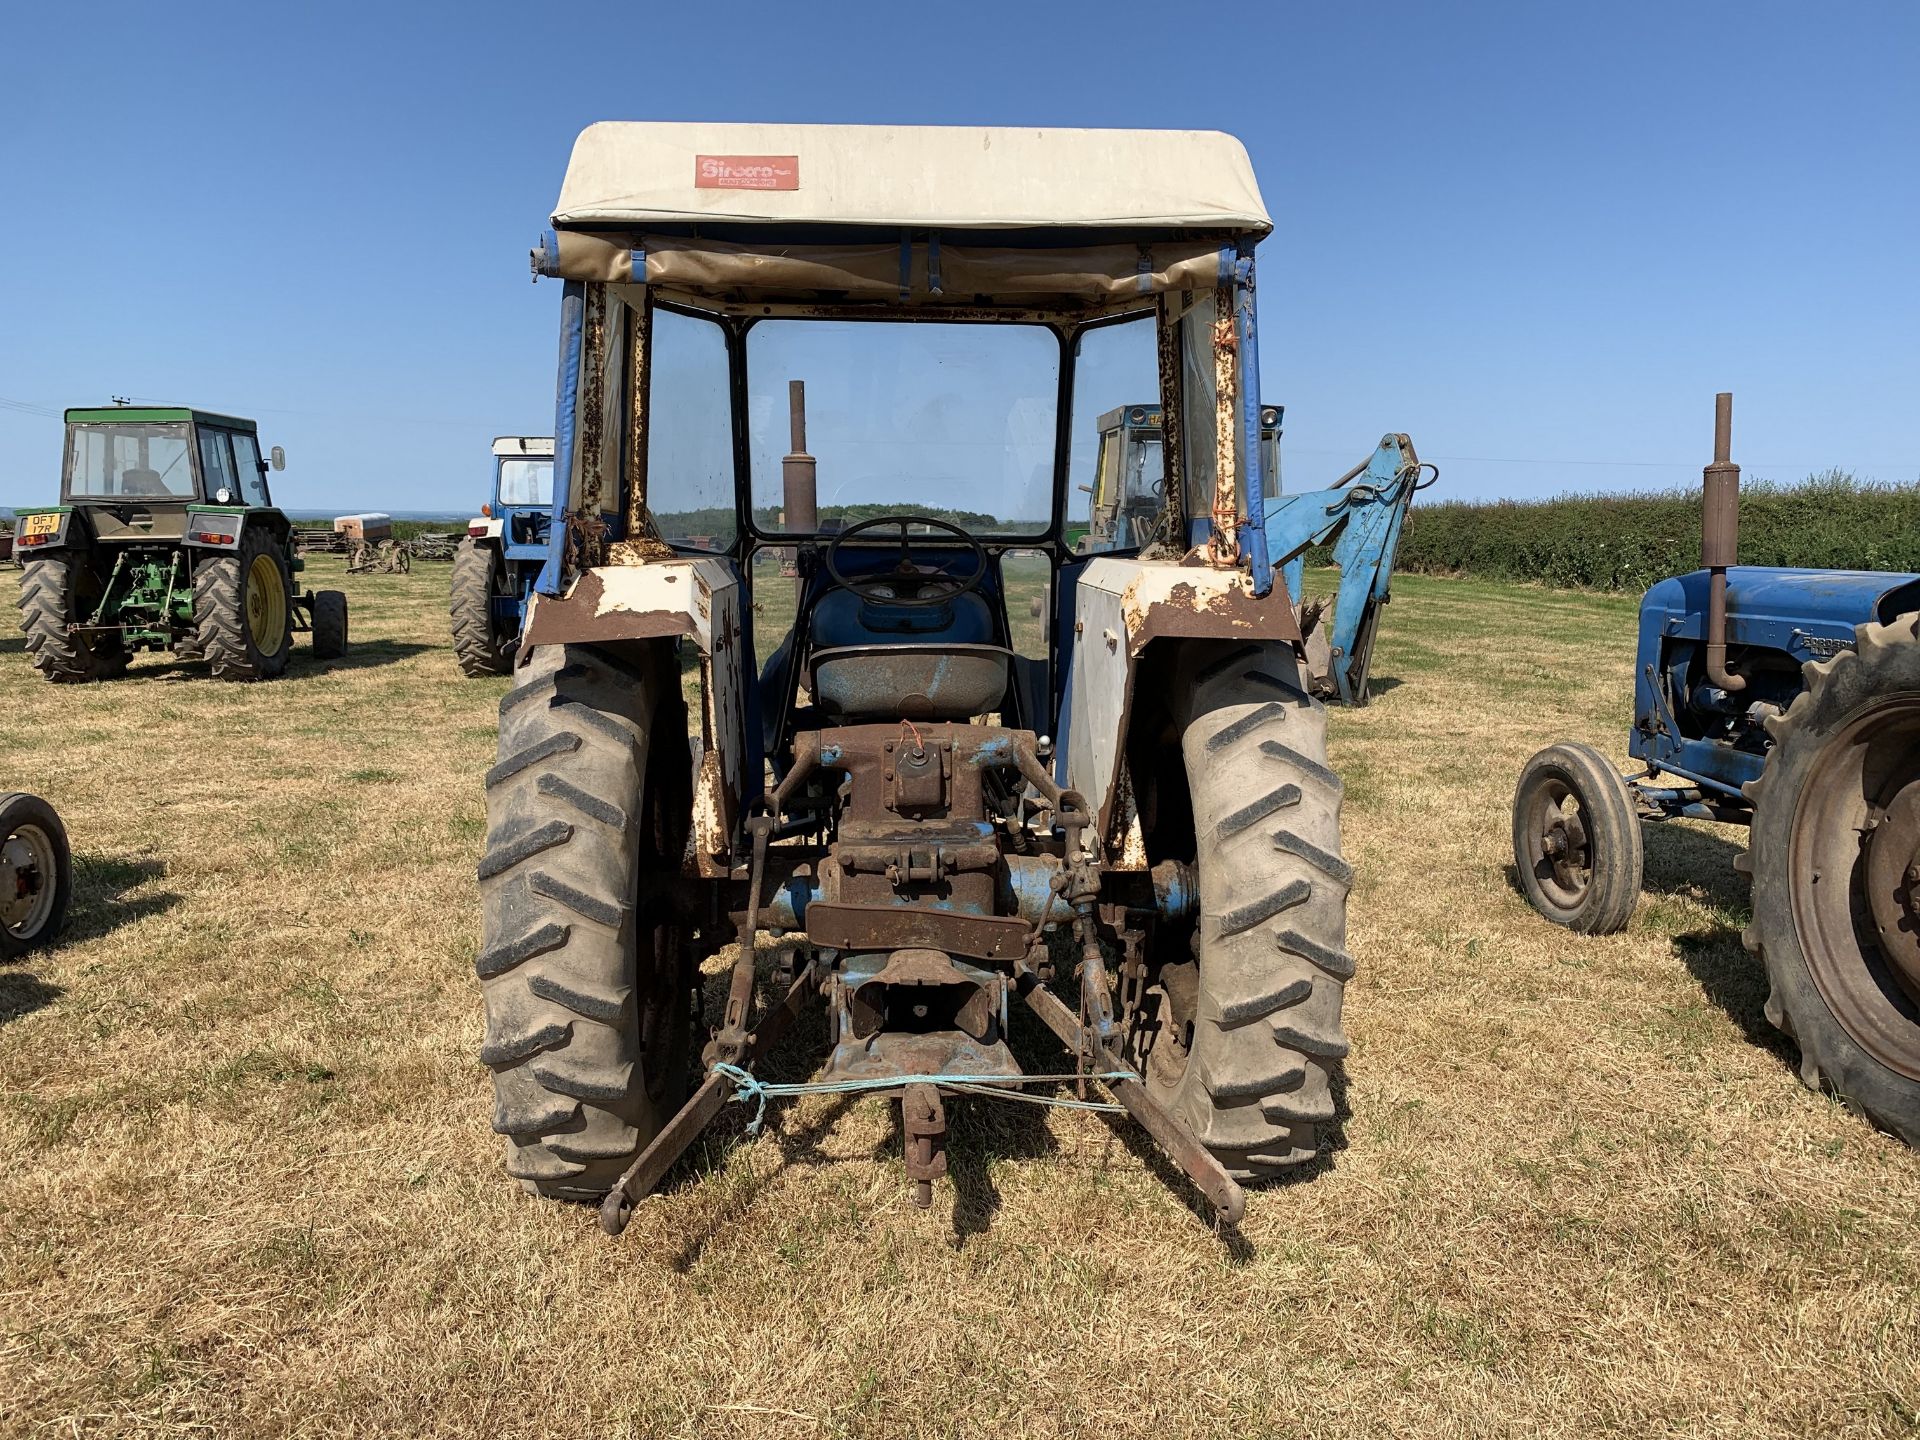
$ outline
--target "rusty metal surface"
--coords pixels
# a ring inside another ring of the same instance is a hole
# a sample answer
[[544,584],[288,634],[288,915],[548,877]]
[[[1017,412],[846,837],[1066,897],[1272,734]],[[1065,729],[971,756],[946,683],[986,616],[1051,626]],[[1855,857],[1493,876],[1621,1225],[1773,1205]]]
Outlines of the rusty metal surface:
[[1704,638],[1705,664],[1710,680],[1722,689],[1733,693],[1746,688],[1746,679],[1727,670],[1727,568],[1737,563],[1739,467],[1730,461],[1731,393],[1723,392],[1716,396],[1714,459],[1703,471],[1702,565],[1709,571],[1708,613]]
[[1031,927],[1018,917],[971,914],[954,910],[904,904],[861,904],[816,900],[806,910],[807,935],[814,944],[851,952],[923,946],[972,959],[1014,961],[1026,955]]
[[932,1182],[948,1173],[946,1148],[947,1128],[941,1097],[936,1087],[925,1084],[908,1085],[902,1097],[903,1147],[906,1173],[913,1182],[915,1203],[922,1208],[930,1207]]
[[1067,754],[1070,780],[1095,806],[1098,832],[1107,848],[1125,844],[1124,807],[1117,796],[1119,775],[1132,708],[1137,658],[1150,643],[1162,639],[1205,639],[1298,642],[1300,630],[1285,586],[1278,578],[1266,597],[1253,596],[1250,577],[1243,571],[1103,555],[1086,566],[1075,593],[1075,645],[1066,684],[1070,695]]
[[[617,1236],[626,1228],[634,1203],[648,1195],[676,1161],[712,1120],[733,1092],[732,1082],[721,1075],[710,1075],[685,1105],[664,1125],[607,1194],[600,1208],[600,1224],[606,1233]],[[758,1062],[788,1029],[803,1003],[817,991],[821,971],[817,962],[807,964],[780,1002],[764,1015],[751,1031],[738,1062],[745,1069]]]
[[865,1040],[883,1031],[929,1033],[954,1029],[975,1042],[990,1043],[995,1039],[998,1007],[992,985],[959,969],[946,953],[928,947],[895,950],[881,969],[853,988],[848,998],[849,1029],[854,1039]]
[[[1219,1224],[1235,1226],[1244,1215],[1245,1192],[1190,1130],[1149,1095],[1142,1083],[1126,1080],[1104,1082],[1119,1101],[1200,1190],[1214,1206]],[[1109,1071],[1125,1069],[1112,1054],[1093,1040],[1072,1010],[1028,971],[1017,977],[1019,993],[1042,1022],[1076,1055],[1083,1055],[1099,1069]]]
[[1162,297],[1156,308],[1156,339],[1161,391],[1163,490],[1164,503],[1154,549],[1176,556],[1186,549],[1186,482],[1184,404],[1180,383],[1181,365],[1179,331],[1171,297]]
[[535,596],[522,646],[523,653],[537,646],[567,643],[592,644],[645,639],[696,637],[699,629],[689,611],[653,610],[636,611],[607,605],[602,571],[594,568],[583,573],[564,596]]
[[575,451],[577,482],[572,491],[566,522],[572,569],[582,570],[602,562],[605,540],[599,521],[603,505],[603,467],[609,345],[607,292],[604,285],[587,285],[583,329],[583,371],[579,387],[580,432]]
[[1212,341],[1215,410],[1214,423],[1216,461],[1214,493],[1211,502],[1212,534],[1204,552],[1209,563],[1223,568],[1235,566],[1239,560],[1238,440],[1241,431],[1238,421],[1239,343],[1233,287],[1223,282],[1215,292]]
[[1867,839],[1864,886],[1882,950],[1908,995],[1920,1001],[1920,779],[1901,788],[1880,814]]

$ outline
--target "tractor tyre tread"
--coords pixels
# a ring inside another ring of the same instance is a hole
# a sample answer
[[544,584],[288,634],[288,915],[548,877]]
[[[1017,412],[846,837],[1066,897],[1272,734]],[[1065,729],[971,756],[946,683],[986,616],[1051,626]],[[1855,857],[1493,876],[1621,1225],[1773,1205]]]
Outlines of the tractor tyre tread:
[[[1565,741],[1546,747],[1527,760],[1516,785],[1511,827],[1516,879],[1523,896],[1543,918],[1579,934],[1601,935],[1619,933],[1628,926],[1643,888],[1644,841],[1639,818],[1624,778],[1602,752],[1583,742]],[[1545,776],[1556,776],[1576,793],[1589,825],[1591,875],[1584,900],[1574,908],[1559,907],[1541,888],[1530,868],[1525,796]]]
[[483,548],[467,537],[456,548],[449,592],[449,605],[453,649],[463,673],[470,678],[506,674],[511,670],[513,646],[497,644],[492,619],[493,572],[500,559],[491,546]]
[[[494,1073],[494,1129],[506,1138],[506,1169],[530,1191],[556,1198],[598,1200],[670,1113],[649,1098],[644,1083],[637,1017],[637,914],[643,826],[594,824],[564,798],[573,794],[607,798],[623,815],[639,814],[648,772],[649,733],[665,681],[660,671],[628,674],[573,646],[536,649],[501,707],[499,756],[487,786],[488,836],[479,870],[486,934],[476,965],[487,1015],[481,1059]],[[601,724],[576,723],[589,711]]]
[[214,678],[224,681],[249,682],[275,678],[284,673],[290,657],[292,629],[292,589],[284,557],[278,558],[284,603],[284,628],[276,653],[263,653],[255,644],[247,622],[245,589],[254,560],[263,553],[279,553],[274,540],[262,526],[248,525],[236,550],[202,559],[193,571],[194,650],[209,663]]
[[1188,1063],[1175,1081],[1150,1077],[1150,1085],[1236,1177],[1256,1180],[1314,1161],[1337,1114],[1338,1070],[1348,1048],[1341,1017],[1344,984],[1354,968],[1346,952],[1346,908],[1352,873],[1340,857],[1341,782],[1326,763],[1326,709],[1311,697],[1297,657],[1288,645],[1196,646],[1181,660],[1176,713],[1192,800],[1201,907],[1195,950],[1198,968]]
[[17,601],[22,616],[21,626],[32,664],[49,680],[58,683],[80,683],[116,677],[127,668],[128,656],[123,646],[105,641],[91,643],[74,636],[67,627],[80,619],[76,611],[76,566],[85,560],[69,554],[58,552],[26,560]]
[[343,659],[349,652],[349,610],[347,596],[341,591],[325,590],[313,593],[311,607],[311,641],[314,657],[323,660]]
[[1920,615],[1908,613],[1887,624],[1871,623],[1857,626],[1854,648],[1802,666],[1803,687],[1784,712],[1765,721],[1773,743],[1761,776],[1743,788],[1754,809],[1747,850],[1734,863],[1751,877],[1753,922],[1741,933],[1744,946],[1762,960],[1769,982],[1765,1018],[1799,1046],[1799,1079],[1811,1090],[1828,1092],[1910,1146],[1920,1147],[1920,1082],[1886,1067],[1849,1034],[1818,989],[1804,956],[1794,915],[1789,857],[1799,800],[1824,742],[1862,705],[1887,692],[1920,690]]

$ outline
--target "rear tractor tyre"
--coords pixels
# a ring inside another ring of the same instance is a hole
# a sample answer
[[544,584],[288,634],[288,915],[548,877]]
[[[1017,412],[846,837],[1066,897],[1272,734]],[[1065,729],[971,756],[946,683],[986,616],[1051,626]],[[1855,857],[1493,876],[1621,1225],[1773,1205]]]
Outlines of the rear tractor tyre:
[[1782,716],[1767,722],[1774,741],[1763,774],[1745,790],[1754,807],[1749,851],[1738,865],[1752,877],[1754,919],[1742,939],[1764,961],[1771,988],[1765,1014],[1774,1025],[1798,1041],[1801,1080],[1813,1089],[1825,1088],[1909,1145],[1920,1146],[1920,615],[1907,614],[1891,624],[1858,626],[1854,649],[1804,667],[1805,688]]
[[36,796],[15,793],[0,795],[0,959],[12,960],[51,940],[62,926],[71,896],[71,857],[66,831],[52,807]]
[[1581,934],[1613,934],[1627,927],[1642,888],[1644,853],[1640,822],[1627,785],[1615,767],[1591,745],[1565,741],[1536,753],[1523,768],[1512,807],[1512,841],[1518,884],[1524,897],[1545,919]]
[[518,638],[501,634],[493,613],[492,599],[504,589],[505,562],[495,546],[479,546],[470,538],[462,541],[456,549],[451,579],[449,604],[454,652],[464,674],[471,678],[509,673]]
[[1272,1176],[1313,1161],[1336,1117],[1335,1078],[1348,1048],[1341,1017],[1344,987],[1355,967],[1346,950],[1346,906],[1352,875],[1340,852],[1341,782],[1326,763],[1326,718],[1291,645],[1187,646],[1173,678],[1174,712],[1190,799],[1200,912],[1187,957],[1176,952],[1163,960],[1128,1047],[1152,1094],[1187,1124],[1232,1174],[1244,1180]]
[[349,614],[347,597],[343,592],[327,590],[314,593],[311,604],[312,649],[316,659],[331,660],[345,657],[349,650]]
[[494,1077],[494,1129],[506,1138],[506,1170],[536,1194],[597,1202],[686,1097],[691,1043],[692,951],[682,943],[673,894],[691,817],[684,706],[674,670],[654,656],[638,674],[585,646],[556,646],[537,649],[500,705],[499,761],[486,776],[489,833],[479,872],[486,931],[477,963],[487,1022],[481,1057]]
[[292,636],[291,586],[286,557],[273,536],[261,525],[248,525],[235,552],[202,560],[194,572],[194,648],[210,663],[215,679],[252,682],[283,675],[290,656]]
[[125,672],[130,657],[117,635],[76,635],[68,627],[84,622],[100,598],[99,586],[83,553],[56,553],[31,559],[25,562],[18,600],[26,648],[34,665],[46,678],[57,683],[78,683],[115,677]]

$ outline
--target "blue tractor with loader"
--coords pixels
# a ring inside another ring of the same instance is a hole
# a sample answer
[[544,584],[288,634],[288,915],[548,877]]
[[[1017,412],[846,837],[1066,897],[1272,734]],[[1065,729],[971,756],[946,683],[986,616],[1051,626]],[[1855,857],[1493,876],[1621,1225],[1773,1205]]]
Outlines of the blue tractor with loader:
[[1644,822],[1684,817],[1748,826],[1750,844],[1735,865],[1751,879],[1753,915],[1742,941],[1764,963],[1770,986],[1767,1020],[1798,1043],[1802,1081],[1831,1092],[1906,1143],[1920,1145],[1920,575],[1742,566],[1736,564],[1739,468],[1731,462],[1731,395],[1718,395],[1713,460],[1704,475],[1702,569],[1655,583],[1641,601],[1630,753],[1645,769],[1626,777],[1589,745],[1562,742],[1538,753],[1523,768],[1513,808],[1513,844],[1519,887],[1542,916],[1580,933],[1601,934],[1625,928],[1641,887]]
[[493,441],[494,475],[491,496],[455,551],[449,599],[453,648],[463,672],[470,677],[509,673],[534,580],[547,557],[551,518],[554,443],[552,437],[506,436]]

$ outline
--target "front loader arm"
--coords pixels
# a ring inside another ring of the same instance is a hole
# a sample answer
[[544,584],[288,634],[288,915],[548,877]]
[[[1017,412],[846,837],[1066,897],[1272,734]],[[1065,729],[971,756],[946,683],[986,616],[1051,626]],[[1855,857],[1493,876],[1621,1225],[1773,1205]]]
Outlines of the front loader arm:
[[1303,593],[1305,551],[1331,542],[1340,579],[1329,641],[1331,678],[1343,703],[1364,704],[1373,630],[1380,606],[1389,598],[1391,571],[1412,495],[1431,484],[1437,473],[1422,481],[1423,466],[1406,434],[1392,433],[1384,436],[1369,459],[1327,489],[1285,496],[1267,502],[1266,523],[1269,555],[1283,567],[1288,594],[1298,599]]

